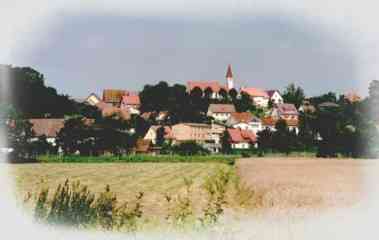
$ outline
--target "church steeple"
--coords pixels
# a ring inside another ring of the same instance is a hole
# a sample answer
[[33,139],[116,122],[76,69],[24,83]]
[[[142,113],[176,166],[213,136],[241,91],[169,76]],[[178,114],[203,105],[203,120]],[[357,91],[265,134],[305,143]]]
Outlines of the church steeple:
[[234,82],[232,70],[231,65],[230,63],[228,66],[226,75],[227,85],[228,90],[233,89],[234,87]]

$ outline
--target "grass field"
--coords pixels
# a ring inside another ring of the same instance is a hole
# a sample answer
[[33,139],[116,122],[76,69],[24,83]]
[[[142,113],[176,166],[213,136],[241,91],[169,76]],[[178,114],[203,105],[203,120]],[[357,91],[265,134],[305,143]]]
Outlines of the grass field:
[[[218,163],[108,163],[69,163],[37,164],[17,164],[11,165],[11,171],[15,178],[16,194],[20,199],[25,196],[28,192],[33,193],[38,192],[43,186],[47,186],[54,191],[58,184],[63,183],[68,178],[70,181],[79,180],[84,184],[88,186],[91,191],[98,193],[104,191],[106,184],[110,185],[112,191],[116,193],[120,202],[132,200],[140,191],[145,193],[143,204],[146,213],[152,215],[162,215],[166,210],[164,195],[167,194],[173,195],[183,192],[185,187],[184,182],[184,178],[188,178],[193,180],[193,199],[197,206],[201,207],[201,201],[205,201],[200,197],[201,186],[207,176],[213,173],[219,168],[231,168],[227,165]],[[42,178],[45,183],[40,183]]]

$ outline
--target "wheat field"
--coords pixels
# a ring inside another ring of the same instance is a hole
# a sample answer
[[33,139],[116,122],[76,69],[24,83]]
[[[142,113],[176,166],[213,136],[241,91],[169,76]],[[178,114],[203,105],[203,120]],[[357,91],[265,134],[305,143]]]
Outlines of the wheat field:
[[230,167],[226,165],[218,163],[109,163],[102,163],[98,164],[88,163],[54,163],[52,164],[15,164],[11,165],[11,174],[14,178],[15,189],[16,197],[21,200],[29,193],[35,193],[39,191],[44,187],[49,187],[52,193],[58,185],[64,183],[66,179],[73,181],[79,180],[81,184],[87,185],[92,192],[97,194],[104,191],[106,185],[109,184],[111,191],[117,195],[117,202],[132,201],[139,192],[143,192],[144,196],[143,203],[145,212],[150,215],[160,215],[165,214],[166,209],[165,202],[165,194],[176,195],[185,192],[184,177],[193,181],[192,188],[192,198],[197,204],[204,200],[204,195],[201,191],[201,187],[207,176],[213,173],[217,169]]

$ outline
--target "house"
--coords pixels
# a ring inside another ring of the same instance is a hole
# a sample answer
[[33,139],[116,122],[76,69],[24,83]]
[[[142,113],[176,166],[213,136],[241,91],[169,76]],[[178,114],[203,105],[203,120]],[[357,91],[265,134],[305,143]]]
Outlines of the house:
[[127,94],[122,96],[121,99],[120,108],[123,109],[128,109],[131,114],[135,114],[139,115],[140,113],[139,109],[141,105],[140,98],[139,96],[140,95],[127,93]]
[[221,149],[221,136],[225,128],[219,125],[214,125],[198,123],[178,123],[180,124],[173,125],[171,129],[171,134],[172,144],[179,144],[188,141],[194,141],[202,146],[212,152],[219,152]]
[[86,98],[85,102],[92,106],[95,106],[101,102],[103,101],[96,95],[97,94],[92,93]]
[[268,94],[264,90],[257,88],[248,87],[246,88],[241,88],[240,92],[243,93],[247,93],[245,94],[249,95],[252,100],[253,104],[254,104],[259,107],[268,107],[269,99],[270,99]]
[[45,136],[48,143],[55,147],[56,144],[56,139],[57,135],[64,126],[65,121],[66,120],[62,118],[56,119],[50,119],[43,118],[39,119],[31,119],[27,120],[32,124],[32,129],[36,137]]
[[231,114],[236,112],[235,106],[232,104],[210,104],[208,108],[207,116],[213,117],[216,121],[218,121],[222,122],[228,120],[231,115]]
[[249,112],[242,112],[240,113],[236,112],[231,114],[230,118],[227,120],[226,125],[233,128],[238,128],[244,130],[248,130],[254,132],[255,134],[263,129],[262,125],[262,121],[258,118],[254,116]]
[[114,106],[119,107],[120,101],[121,103],[122,96],[123,96],[129,93],[127,92],[129,91],[117,89],[104,89],[103,92],[103,96],[102,101],[103,101]]
[[[157,125],[152,125],[147,132],[144,137],[144,140],[148,140],[152,142],[151,143],[155,145],[157,142],[157,131],[161,126]],[[168,140],[172,139],[171,128],[168,126],[163,126],[164,127],[164,139],[167,140]]]
[[271,130],[275,131],[275,125],[279,119],[285,120],[288,126],[289,130],[295,130],[297,134],[299,131],[298,124],[299,126],[299,114],[294,104],[282,103],[284,104],[277,104],[272,110],[270,115],[263,118],[262,121],[263,128],[268,128]]
[[207,124],[197,123],[178,123],[180,124],[173,125],[171,129],[173,141],[175,143],[173,144],[180,143],[187,141],[194,141],[201,144],[207,141],[211,141],[212,140],[211,131],[211,125]]
[[209,150],[214,153],[219,153],[222,147],[221,139],[226,129],[226,127],[222,125],[213,123],[211,125],[211,137],[212,141],[209,143],[207,143],[205,147]]
[[[275,124],[280,120],[271,116],[265,116],[267,117],[262,118],[262,128],[264,129],[268,129],[271,131],[276,131]],[[288,128],[291,131],[295,131],[297,135],[299,132],[299,121],[296,119],[282,119],[286,121]]]
[[253,147],[257,147],[257,140],[256,136],[253,131],[238,129],[227,129],[228,138],[229,144],[230,142],[231,149],[238,150],[244,150],[249,149]]
[[284,103],[283,99],[279,91],[277,90],[267,90],[266,92],[269,97],[269,101],[270,99],[273,104],[280,104]]
[[299,114],[294,104],[284,103],[282,104],[277,104],[273,109],[271,112],[271,116],[276,120],[281,119],[287,120],[291,120],[298,121],[298,118]]

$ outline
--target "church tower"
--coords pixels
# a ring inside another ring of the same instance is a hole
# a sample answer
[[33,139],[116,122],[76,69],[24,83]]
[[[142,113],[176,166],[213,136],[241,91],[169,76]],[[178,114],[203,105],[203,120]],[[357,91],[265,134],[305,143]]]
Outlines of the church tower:
[[228,90],[233,89],[234,87],[234,82],[233,75],[230,63],[228,66],[226,75],[227,85]]

